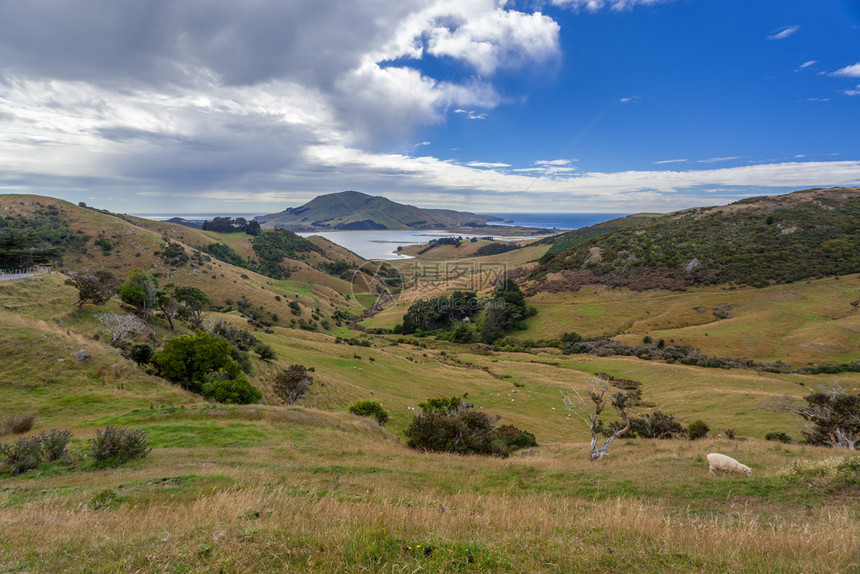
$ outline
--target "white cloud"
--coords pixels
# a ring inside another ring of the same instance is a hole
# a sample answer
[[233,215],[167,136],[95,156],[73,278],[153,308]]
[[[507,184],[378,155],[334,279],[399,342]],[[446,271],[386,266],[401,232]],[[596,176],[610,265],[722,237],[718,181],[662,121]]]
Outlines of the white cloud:
[[856,63],[856,64],[844,67],[830,74],[834,76],[849,77],[860,77],[860,62]]
[[715,163],[725,161],[729,161],[739,159],[739,156],[730,156],[728,157],[718,157],[710,158],[702,160],[698,160],[698,163]]
[[856,96],[860,95],[860,85],[859,85],[854,89],[843,90],[843,94],[850,96]]
[[547,166],[565,166],[570,164],[572,160],[564,159],[555,159],[553,160],[539,160],[532,162],[536,165]]
[[766,37],[769,40],[779,40],[787,38],[797,32],[801,28],[797,24],[792,26],[786,26],[779,29],[772,34]]
[[811,66],[812,66],[818,62],[817,60],[811,60],[805,62],[799,66],[797,67],[795,71],[799,71],[807,68]]
[[454,113],[460,114],[464,114],[468,119],[473,120],[482,120],[488,117],[488,113],[480,113],[473,110],[458,109],[454,109]]
[[553,5],[570,8],[577,10],[584,8],[592,12],[597,11],[609,5],[614,10],[619,11],[632,8],[638,5],[652,5],[670,2],[674,0],[552,0]]
[[468,162],[464,164],[470,167],[483,168],[504,168],[511,167],[511,165],[506,163],[496,162],[480,162],[474,161],[472,162]]
[[629,103],[633,103],[639,101],[641,98],[638,96],[632,96],[630,97],[626,97],[619,99],[620,103],[625,103],[623,104]]
[[685,159],[673,159],[669,160],[663,160],[653,162],[656,164],[664,164],[677,163],[686,162],[689,160]]

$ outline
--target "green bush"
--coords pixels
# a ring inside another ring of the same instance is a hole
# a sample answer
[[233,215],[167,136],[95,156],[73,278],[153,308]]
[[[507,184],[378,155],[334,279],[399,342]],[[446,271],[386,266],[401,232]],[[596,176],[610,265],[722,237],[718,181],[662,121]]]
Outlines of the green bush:
[[103,430],[97,430],[95,439],[91,439],[90,455],[98,462],[104,464],[121,464],[133,459],[146,457],[152,449],[144,430],[140,429],[130,430],[109,426]]
[[774,441],[784,443],[790,443],[792,438],[784,432],[772,432],[765,435],[765,439],[768,441]]
[[348,408],[348,412],[359,416],[372,417],[376,419],[380,425],[384,425],[390,418],[388,412],[385,410],[380,401],[372,399],[364,399],[352,403]]
[[250,384],[241,372],[233,378],[223,370],[208,373],[202,389],[203,396],[220,403],[237,404],[249,404],[257,402],[263,398],[260,391]]
[[521,430],[512,425],[502,425],[496,428],[498,438],[504,442],[510,449],[515,450],[538,446],[535,436],[530,432]]
[[710,429],[708,425],[704,421],[700,420],[696,420],[688,426],[688,435],[691,440],[696,440],[702,438],[706,436]]
[[476,454],[500,456],[507,456],[514,449],[537,445],[534,435],[510,425],[497,426],[497,416],[473,410],[473,404],[463,402],[457,397],[431,399],[421,405],[422,413],[416,416],[404,433],[411,448],[425,451],[448,452],[460,454]]
[[145,364],[149,363],[155,353],[154,349],[148,344],[144,343],[142,344],[136,344],[132,346],[129,352],[129,357],[139,365]]
[[156,367],[160,375],[179,384],[189,391],[200,393],[206,376],[209,372],[223,370],[232,379],[242,373],[242,367],[231,356],[233,349],[230,344],[220,338],[205,332],[199,332],[192,335],[186,335],[169,339],[161,350],[154,354],[151,361]]
[[260,358],[265,361],[269,361],[276,358],[276,353],[272,347],[263,343],[259,343],[254,346],[254,352],[257,353]]

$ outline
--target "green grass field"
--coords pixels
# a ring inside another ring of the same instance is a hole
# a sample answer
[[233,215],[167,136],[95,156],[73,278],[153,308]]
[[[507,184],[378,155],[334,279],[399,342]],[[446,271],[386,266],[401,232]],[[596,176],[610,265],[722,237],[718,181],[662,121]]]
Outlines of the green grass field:
[[[802,376],[700,368],[621,357],[563,356],[555,348],[526,353],[490,353],[480,347],[428,341],[425,347],[396,343],[394,336],[375,336],[370,348],[335,343],[334,336],[279,327],[254,334],[278,353],[269,364],[254,358],[250,380],[264,392],[264,404],[241,406],[214,405],[151,374],[93,337],[101,329],[93,314],[119,306],[74,308],[75,290],[51,275],[0,285],[0,414],[35,413],[33,435],[53,427],[73,431],[72,451],[84,452],[97,429],[110,425],[146,429],[154,448],[147,458],[116,468],[95,469],[81,459],[69,467],[52,462],[19,476],[0,475],[0,572],[827,572],[857,572],[860,553],[860,495],[856,486],[808,465],[848,454],[831,449],[763,441],[766,432],[782,431],[799,439],[796,417],[759,409],[769,397],[786,394],[800,397],[819,384],[838,380],[845,388],[860,390],[860,375]],[[610,334],[626,312],[633,318],[630,338],[647,333],[678,337],[687,326],[670,324],[671,310],[708,318],[691,307],[731,304],[737,318],[704,321],[697,327],[729,349],[742,347],[737,334],[779,317],[778,309],[796,310],[780,324],[799,325],[778,340],[790,349],[790,337],[817,327],[824,333],[850,323],[851,317],[823,319],[856,293],[857,276],[793,286],[798,303],[774,301],[777,291],[658,293],[649,300],[622,293],[586,293],[532,301],[542,309],[523,336],[551,336],[545,317],[553,313],[589,325],[571,329],[587,333],[604,321]],[[604,461],[588,461],[586,428],[565,410],[559,390],[585,387],[586,378],[597,371],[642,382],[643,400],[688,422],[703,418],[711,427],[710,437],[699,441],[618,439]],[[403,432],[422,400],[454,394],[536,435],[539,445],[531,456],[515,455],[508,459],[419,453],[406,447]],[[295,362],[314,368],[314,385],[295,406],[283,407],[270,388],[275,373]],[[751,466],[753,475],[710,477],[704,456],[721,451]],[[352,400],[378,398],[393,417],[385,427],[345,412]],[[267,287],[311,304],[313,293],[285,281]],[[251,329],[240,317],[228,313],[227,321]],[[90,356],[80,363],[71,356],[81,348]],[[160,326],[154,336],[161,341],[168,333]],[[827,359],[851,355],[832,350]],[[739,439],[722,438],[731,427]]]

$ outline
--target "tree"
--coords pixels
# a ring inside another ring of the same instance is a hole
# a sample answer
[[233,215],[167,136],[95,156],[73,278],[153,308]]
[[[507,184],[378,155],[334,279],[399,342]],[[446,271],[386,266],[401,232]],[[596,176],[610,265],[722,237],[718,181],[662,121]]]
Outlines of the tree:
[[119,287],[119,295],[121,300],[128,305],[136,309],[145,322],[148,319],[149,313],[158,306],[158,288],[156,279],[151,275],[139,269],[135,269],[124,283]]
[[110,271],[105,269],[101,269],[94,272],[88,271],[78,273],[70,270],[65,271],[66,279],[65,284],[75,287],[79,290],[78,300],[74,305],[80,308],[87,303],[98,305],[104,304],[116,295],[119,284],[119,279]]
[[97,320],[102,324],[111,336],[110,345],[117,348],[127,336],[147,331],[148,327],[141,319],[134,315],[130,314],[100,313],[96,315]]
[[175,328],[174,319],[178,313],[181,307],[180,302],[175,298],[173,285],[168,285],[166,290],[159,290],[156,297],[158,307],[167,320],[169,324],[171,332],[175,332]]
[[849,394],[836,383],[829,386],[822,386],[816,391],[804,397],[802,402],[791,396],[778,397],[765,404],[762,408],[777,412],[788,412],[798,415],[805,421],[801,431],[806,443],[855,450],[860,437],[860,394]]
[[230,381],[236,379],[242,372],[242,368],[231,356],[231,346],[227,341],[205,332],[199,332],[192,335],[185,335],[167,340],[163,348],[153,356],[151,362],[162,376],[178,383],[187,390],[198,393],[202,392],[207,373],[223,369]]
[[182,306],[180,313],[189,317],[197,329],[200,329],[205,314],[212,302],[211,298],[200,288],[193,286],[183,286],[175,289],[173,295]]
[[300,364],[292,364],[286,370],[279,373],[275,378],[273,385],[274,392],[287,404],[293,404],[303,395],[308,387],[313,384],[313,379],[304,366]]
[[[590,460],[600,460],[606,455],[612,442],[627,432],[631,428],[630,411],[634,403],[633,397],[625,391],[614,393],[610,399],[607,395],[611,386],[609,379],[599,376],[595,376],[588,379],[590,389],[586,394],[587,400],[575,389],[571,389],[574,395],[569,395],[561,391],[566,409],[574,414],[586,424],[591,435],[590,452]],[[602,413],[610,404],[613,408],[625,425],[611,433],[598,449],[598,437],[603,429]]]

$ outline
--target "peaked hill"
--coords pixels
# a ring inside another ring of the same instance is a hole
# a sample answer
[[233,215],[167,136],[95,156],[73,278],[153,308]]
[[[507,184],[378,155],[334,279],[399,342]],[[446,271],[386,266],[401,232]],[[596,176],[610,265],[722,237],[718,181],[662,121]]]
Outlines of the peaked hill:
[[440,209],[424,209],[394,202],[382,196],[372,196],[354,190],[320,196],[297,208],[288,208],[279,213],[260,216],[255,219],[265,228],[282,228],[299,232],[357,230],[377,230],[438,229],[453,227],[482,227],[489,221],[501,221],[498,217]]
[[860,272],[860,188],[808,189],[780,196],[748,198],[725,206],[683,210],[588,239],[556,253],[550,253],[530,275],[529,292],[576,290],[580,285],[597,283],[640,290],[658,288],[678,290],[697,284],[733,284],[760,287],[765,285]]

